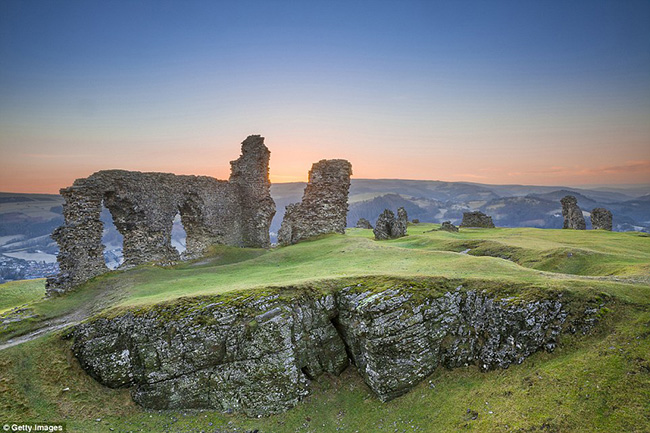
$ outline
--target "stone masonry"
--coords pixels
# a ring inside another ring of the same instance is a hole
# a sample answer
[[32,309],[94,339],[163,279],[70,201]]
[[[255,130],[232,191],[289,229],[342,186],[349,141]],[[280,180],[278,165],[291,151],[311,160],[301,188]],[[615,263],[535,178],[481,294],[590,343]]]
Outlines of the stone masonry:
[[467,212],[463,213],[463,219],[461,223],[460,227],[485,228],[493,228],[495,227],[491,217],[479,211],[474,212]]
[[171,245],[171,231],[174,217],[179,213],[187,235],[187,258],[201,255],[209,245],[220,244],[247,247],[269,247],[269,224],[275,212],[275,205],[271,197],[268,170],[270,153],[260,135],[251,135],[242,144],[242,156],[231,164],[232,168],[229,182],[209,177],[137,172],[118,170],[106,170],[95,173],[87,178],[77,179],[72,186],[61,190],[65,202],[63,208],[65,224],[55,230],[52,236],[59,245],[60,252],[57,258],[61,273],[48,279],[46,289],[48,295],[59,294],[109,270],[104,264],[102,238],[103,225],[100,219],[102,204],[111,212],[116,228],[123,236],[124,268],[148,262],[168,263],[180,259],[178,253]]
[[373,229],[373,227],[371,223],[366,219],[364,218],[360,218],[357,223],[356,226],[356,228],[368,229]]
[[564,220],[563,229],[567,229],[586,230],[586,224],[581,210],[578,206],[576,197],[568,195],[561,199],[562,209],[562,213]]
[[596,208],[592,210],[591,215],[592,228],[595,230],[600,229],[612,231],[612,212],[604,208]]
[[348,206],[348,196],[352,166],[347,160],[340,159],[322,160],[314,164],[309,173],[308,183],[305,189],[301,203],[288,204],[278,235],[278,243],[282,245],[294,244],[304,239],[326,233],[344,233],[346,222]]
[[440,229],[438,229],[442,231],[453,232],[457,232],[459,231],[458,227],[457,227],[449,221],[444,221],[441,225]]
[[385,209],[378,219],[373,230],[376,240],[382,240],[393,239],[406,236],[408,219],[406,210],[402,207],[398,208],[397,217],[396,219],[395,214],[389,209]]

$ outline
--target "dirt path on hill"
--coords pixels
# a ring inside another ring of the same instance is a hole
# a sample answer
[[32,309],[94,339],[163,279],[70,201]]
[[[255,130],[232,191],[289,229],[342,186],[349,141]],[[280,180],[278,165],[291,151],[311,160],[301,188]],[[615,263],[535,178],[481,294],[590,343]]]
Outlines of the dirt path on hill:
[[130,278],[122,278],[121,280],[109,282],[98,290],[95,296],[91,298],[83,304],[74,309],[56,317],[46,318],[36,324],[34,328],[21,335],[16,336],[5,341],[0,341],[0,351],[35,339],[51,333],[77,324],[97,313],[118,303],[123,297],[124,289],[129,286],[132,282]]
[[0,351],[32,340],[55,331],[80,323],[86,316],[85,316],[79,312],[74,313],[56,318],[43,322],[43,326],[35,330],[8,340],[0,345]]

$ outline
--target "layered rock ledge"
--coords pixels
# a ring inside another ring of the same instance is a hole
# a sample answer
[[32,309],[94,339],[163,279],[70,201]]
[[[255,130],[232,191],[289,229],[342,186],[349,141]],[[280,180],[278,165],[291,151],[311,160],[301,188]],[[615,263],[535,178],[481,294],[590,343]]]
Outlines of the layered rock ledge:
[[388,285],[367,280],[356,284],[343,284],[334,289],[271,289],[261,292],[183,299],[170,303],[105,314],[75,327],[70,335],[74,338],[73,351],[83,368],[100,383],[113,388],[130,387],[134,400],[147,409],[212,409],[241,412],[254,416],[281,412],[294,406],[309,393],[310,380],[324,373],[338,375],[352,362],[368,385],[383,402],[406,393],[440,366],[451,368],[473,364],[484,370],[503,368],[522,361],[538,350],[552,351],[563,331],[589,330],[595,324],[597,308],[588,308],[556,293],[540,298],[536,289],[533,296],[505,297],[484,284],[443,280],[420,282],[397,281]]

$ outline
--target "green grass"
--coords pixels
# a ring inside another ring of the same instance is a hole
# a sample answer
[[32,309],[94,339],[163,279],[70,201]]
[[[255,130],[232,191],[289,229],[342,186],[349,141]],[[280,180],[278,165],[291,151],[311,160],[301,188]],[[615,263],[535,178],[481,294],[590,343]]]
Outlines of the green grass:
[[[53,334],[0,352],[0,423],[6,420],[67,421],[69,431],[208,431],[215,428],[259,429],[266,432],[404,431],[551,432],[650,432],[650,237],[637,233],[525,229],[463,229],[458,233],[431,231],[438,225],[422,224],[409,226],[409,237],[388,241],[374,242],[371,230],[352,229],[345,235],[329,235],[288,247],[267,250],[215,247],[206,258],[168,268],[142,266],[128,271],[106,273],[60,298],[43,299],[43,280],[0,284],[0,312],[25,305],[35,318],[6,326],[0,333],[6,339],[40,326],[43,321],[79,311],[89,314],[150,307],[160,303],[179,302],[180,297],[213,296],[245,290],[252,295],[293,286],[327,290],[355,280],[376,291],[402,281],[416,288],[435,282],[442,288],[462,282],[477,288],[492,288],[497,296],[514,293],[527,298],[557,290],[576,299],[605,299],[610,311],[593,336],[565,336],[554,354],[537,353],[523,363],[503,371],[480,372],[474,366],[450,371],[440,369],[406,395],[388,403],[380,403],[351,367],[340,377],[323,376],[312,384],[313,393],[295,408],[283,414],[260,419],[211,412],[148,412],[132,404],[127,390],[111,390],[101,386],[83,372],[69,350],[70,343]],[[473,421],[466,409],[479,413]]]
[[44,279],[36,279],[34,280],[25,280],[5,283],[0,285],[0,314],[8,310],[30,303],[32,303],[44,297],[45,295]]
[[[306,284],[314,281],[373,275],[404,278],[443,277],[454,279],[478,278],[503,284],[512,283],[533,285],[555,290],[602,291],[630,302],[640,302],[650,296],[650,237],[635,232],[619,233],[600,231],[547,230],[525,228],[511,229],[463,229],[458,233],[434,231],[439,225],[418,224],[409,226],[409,236],[389,241],[375,242],[371,230],[351,229],[344,235],[328,235],[287,247],[268,250],[219,246],[212,249],[207,257],[168,268],[141,266],[126,272],[111,272],[96,278],[71,293],[59,298],[33,301],[28,306],[37,318],[11,324],[0,332],[0,341],[39,327],[41,322],[83,308],[93,313],[113,306],[124,307],[163,302],[186,296],[212,295],[236,290],[257,289],[270,286],[284,286]],[[469,248],[469,254],[458,253]],[[12,304],[10,298],[4,305]]]

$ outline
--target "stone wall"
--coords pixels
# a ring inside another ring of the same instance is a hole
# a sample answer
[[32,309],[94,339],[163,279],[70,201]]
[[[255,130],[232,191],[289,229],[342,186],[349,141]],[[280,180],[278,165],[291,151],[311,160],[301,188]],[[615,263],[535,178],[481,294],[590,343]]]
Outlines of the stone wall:
[[179,254],[171,245],[171,231],[174,217],[179,213],[187,235],[186,257],[200,256],[209,245],[220,244],[247,247],[269,247],[269,224],[275,212],[275,205],[270,195],[270,184],[268,176],[269,152],[261,136],[249,136],[242,144],[242,154],[238,160],[231,162],[232,168],[230,182],[203,176],[182,176],[165,173],[147,173],[118,170],[100,171],[86,178],[76,180],[72,186],[61,190],[65,202],[63,206],[65,225],[54,230],[53,237],[59,245],[59,275],[48,279],[46,288],[48,295],[61,293],[109,270],[104,264],[102,238],[103,223],[99,220],[102,204],[110,211],[117,229],[123,236],[124,267],[150,262],[167,263],[179,260]]
[[347,160],[335,159],[333,160],[322,160],[314,164],[309,173],[308,183],[305,189],[301,203],[297,203],[288,205],[278,235],[278,243],[282,245],[294,244],[304,239],[326,233],[344,233],[345,229],[348,207],[348,196],[352,166]]
[[563,229],[567,229],[586,230],[586,224],[581,210],[578,206],[576,197],[568,195],[561,199],[562,211],[563,219],[564,217]]
[[237,294],[192,299],[124,312],[117,316],[96,318],[75,328],[73,350],[81,365],[91,376],[110,388],[129,387],[136,402],[148,409],[212,409],[241,412],[254,416],[280,412],[295,405],[310,392],[310,381],[324,373],[338,375],[352,362],[373,392],[384,402],[406,393],[439,367],[453,368],[474,364],[487,371],[520,363],[537,350],[553,351],[562,331],[588,331],[595,322],[598,310],[578,301],[575,307],[556,293],[546,298],[496,298],[484,290],[448,287],[450,283],[419,284],[417,290],[409,283],[396,282],[392,288],[378,291],[370,283],[352,284],[324,293],[320,289],[267,292],[266,296]]
[[439,229],[439,230],[444,231],[453,232],[457,232],[459,231],[458,227],[457,227],[449,221],[444,221]]
[[391,210],[385,209],[379,216],[373,230],[374,235],[376,240],[382,240],[393,239],[406,236],[407,232],[408,218],[406,210],[402,207],[398,208],[397,218]]
[[592,210],[591,215],[592,228],[595,230],[600,229],[612,231],[612,212],[604,208],[596,208]]
[[463,218],[460,227],[483,228],[493,228],[495,227],[491,217],[479,211],[473,212],[467,212],[463,213]]
[[366,229],[373,229],[373,227],[371,223],[368,220],[364,218],[360,218],[357,222],[355,227],[357,228]]

